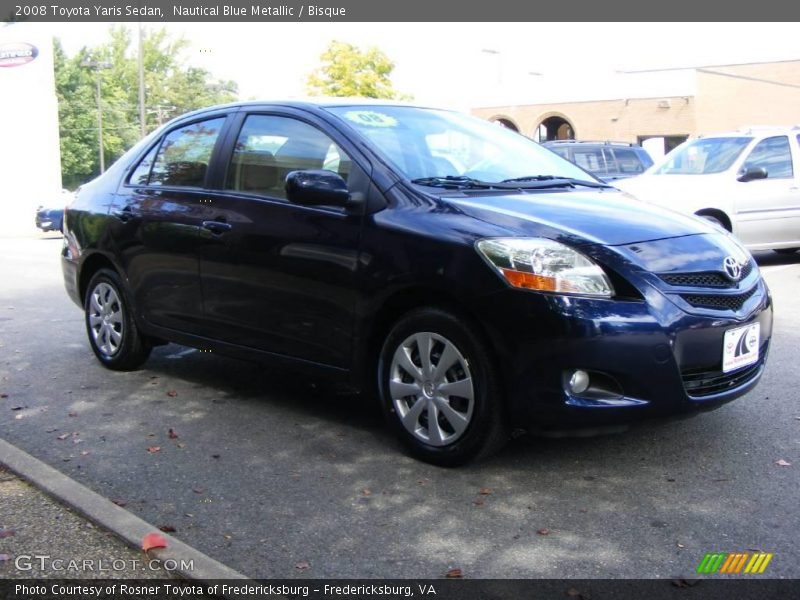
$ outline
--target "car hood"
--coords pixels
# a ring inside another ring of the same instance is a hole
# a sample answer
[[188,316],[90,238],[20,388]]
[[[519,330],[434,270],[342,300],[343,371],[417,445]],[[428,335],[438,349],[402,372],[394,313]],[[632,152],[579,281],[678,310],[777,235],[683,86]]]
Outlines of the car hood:
[[716,228],[698,219],[638,201],[616,190],[593,190],[584,192],[542,192],[476,196],[442,197],[443,200],[471,216],[504,228],[513,235],[550,238],[574,245],[596,244],[612,246],[691,235],[718,232]]
[[718,194],[724,183],[725,173],[718,174],[698,175],[644,175],[613,182],[614,186],[630,194],[639,200],[664,206],[675,206],[676,201],[684,203],[695,198],[707,198],[711,195]]

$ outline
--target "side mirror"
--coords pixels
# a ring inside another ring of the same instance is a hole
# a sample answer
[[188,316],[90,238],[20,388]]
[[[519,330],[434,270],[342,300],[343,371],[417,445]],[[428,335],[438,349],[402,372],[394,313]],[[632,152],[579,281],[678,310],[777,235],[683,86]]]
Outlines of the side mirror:
[[750,167],[738,176],[737,180],[741,182],[748,182],[753,180],[764,179],[768,177],[768,174],[765,168],[761,167]]
[[288,200],[293,203],[312,206],[321,205],[346,206],[350,200],[351,195],[343,178],[339,175],[327,170],[304,170],[290,172],[286,177],[285,188]]

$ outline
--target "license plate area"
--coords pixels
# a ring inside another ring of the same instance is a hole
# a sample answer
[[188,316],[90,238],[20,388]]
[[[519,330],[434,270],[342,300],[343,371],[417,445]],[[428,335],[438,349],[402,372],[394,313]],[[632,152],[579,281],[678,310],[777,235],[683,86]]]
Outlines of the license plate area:
[[745,326],[727,330],[724,335],[722,364],[724,374],[756,363],[759,358],[760,332],[760,323],[754,323]]

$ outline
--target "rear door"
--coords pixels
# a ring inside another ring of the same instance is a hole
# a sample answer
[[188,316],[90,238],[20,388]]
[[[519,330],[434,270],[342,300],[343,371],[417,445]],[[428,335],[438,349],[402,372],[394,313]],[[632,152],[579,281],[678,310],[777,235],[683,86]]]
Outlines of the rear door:
[[348,367],[351,359],[356,276],[360,258],[358,251],[363,212],[330,206],[301,206],[288,202],[284,188],[286,175],[293,170],[326,169],[342,175],[354,196],[368,193],[370,164],[350,142],[317,118],[303,111],[285,109],[240,114],[226,152],[228,165],[216,191],[208,196],[211,202],[203,208],[205,228],[201,229],[201,277],[204,300],[204,324],[207,336],[234,344],[338,367]]
[[766,137],[758,142],[745,158],[737,173],[741,173],[752,167],[763,167],[769,177],[745,182],[733,181],[733,188],[737,219],[737,229],[735,233],[749,246],[756,248],[760,246],[766,247],[776,242],[791,242],[800,241],[800,173],[797,140],[785,135]]
[[165,133],[148,151],[127,177],[119,190],[110,211],[113,221],[111,236],[116,245],[116,253],[126,274],[138,314],[151,324],[182,331],[193,332],[202,316],[202,303],[199,272],[198,246],[210,164],[219,144],[227,117],[223,112],[182,124]]

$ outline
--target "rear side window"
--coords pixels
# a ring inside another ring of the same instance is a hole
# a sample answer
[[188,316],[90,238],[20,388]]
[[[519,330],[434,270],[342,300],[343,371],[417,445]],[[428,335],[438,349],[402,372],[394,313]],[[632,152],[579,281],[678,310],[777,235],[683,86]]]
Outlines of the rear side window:
[[129,183],[132,185],[147,185],[149,180],[150,174],[155,157],[158,150],[158,146],[154,146],[141,161],[129,178]]
[[351,159],[333,140],[316,128],[304,122],[292,118],[267,115],[249,115],[245,121],[236,143],[226,179],[226,189],[259,194],[282,199],[287,198],[284,187],[286,175],[294,170],[328,170],[338,174],[347,182],[352,166]]
[[606,175],[609,171],[609,166],[603,153],[603,149],[598,148],[576,147],[572,149],[573,155],[573,162],[584,169],[595,174]]
[[[145,174],[149,169],[146,185],[158,186],[203,187],[214,146],[225,121],[224,117],[194,123],[172,131],[166,135],[154,159],[148,154],[133,173],[130,180],[132,184],[142,185]],[[153,160],[151,168],[147,163]]]
[[743,170],[746,171],[751,168],[764,168],[767,172],[768,178],[792,178],[793,172],[791,154],[788,137],[786,136],[775,136],[760,141],[751,152],[743,166]]
[[619,172],[626,174],[633,174],[642,173],[648,165],[643,164],[641,157],[635,150],[623,148],[615,148],[614,153],[617,161]]

